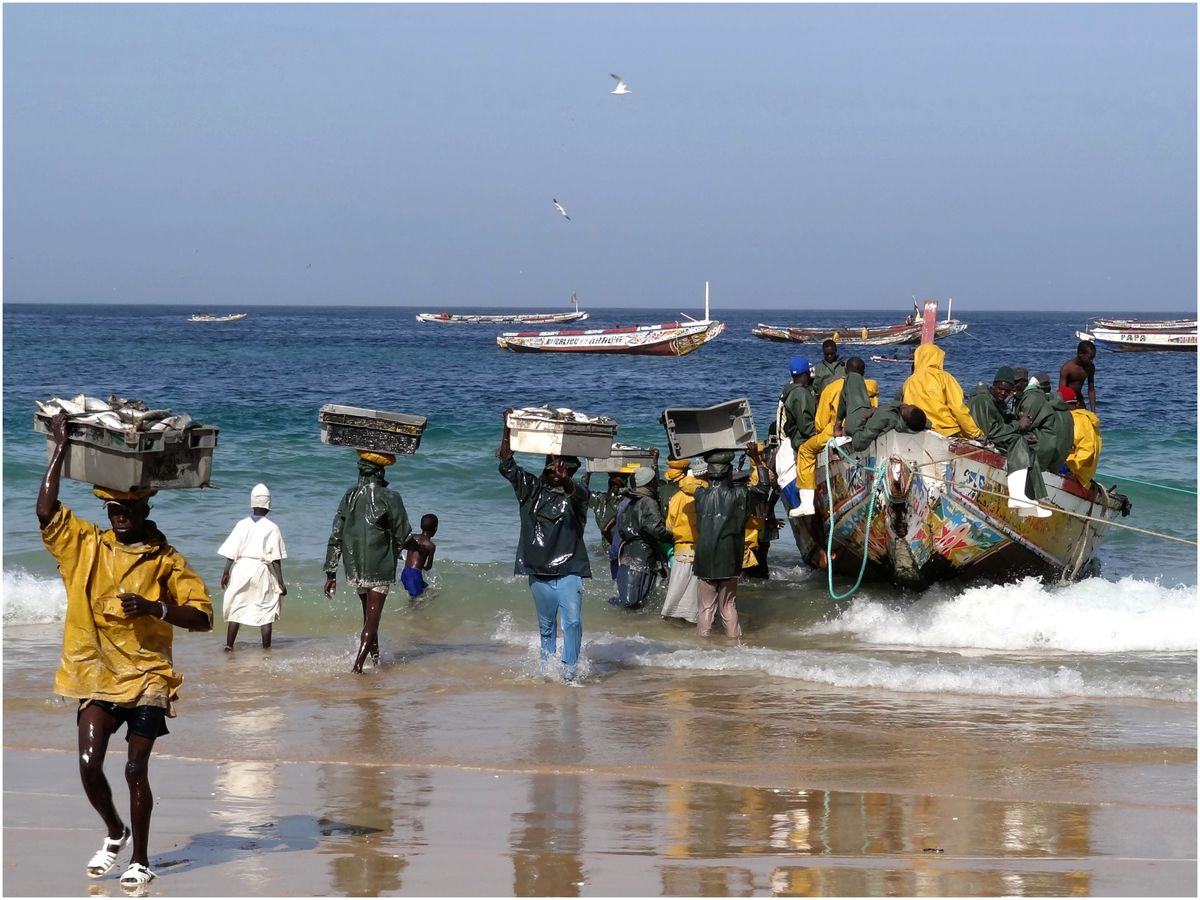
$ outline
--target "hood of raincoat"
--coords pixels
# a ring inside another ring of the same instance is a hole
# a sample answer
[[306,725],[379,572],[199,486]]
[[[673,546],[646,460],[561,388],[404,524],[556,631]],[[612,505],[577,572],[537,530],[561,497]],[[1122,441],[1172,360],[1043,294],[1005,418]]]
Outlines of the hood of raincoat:
[[944,369],[945,352],[934,343],[927,343],[919,346],[914,354],[914,373],[923,368]]

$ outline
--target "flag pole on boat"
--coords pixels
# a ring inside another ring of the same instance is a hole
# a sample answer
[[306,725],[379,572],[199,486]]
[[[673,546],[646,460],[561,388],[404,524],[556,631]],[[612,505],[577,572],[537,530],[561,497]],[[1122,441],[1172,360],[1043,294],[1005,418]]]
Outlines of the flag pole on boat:
[[709,322],[709,283],[706,279],[705,288],[705,311],[704,320]]

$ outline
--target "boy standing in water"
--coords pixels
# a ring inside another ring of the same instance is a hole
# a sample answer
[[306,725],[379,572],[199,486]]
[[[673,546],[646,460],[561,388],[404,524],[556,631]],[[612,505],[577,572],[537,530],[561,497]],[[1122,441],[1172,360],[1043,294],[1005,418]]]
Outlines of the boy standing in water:
[[409,548],[404,568],[401,574],[401,580],[412,600],[422,595],[428,585],[422,572],[431,570],[436,547],[432,540],[438,529],[438,517],[433,514],[424,514],[420,522],[422,533],[413,537],[409,544]]
[[[55,694],[77,700],[78,756],[79,772],[87,798],[104,822],[108,836],[86,866],[87,876],[98,879],[113,869],[122,850],[132,840],[132,861],[120,880],[121,888],[140,889],[156,876],[149,868],[148,837],[154,799],[148,778],[148,764],[156,739],[169,733],[164,720],[171,717],[183,677],[172,666],[172,640],[175,626],[198,632],[212,630],[212,606],[203,582],[148,518],[151,490],[119,491],[97,486],[92,491],[104,502],[110,530],[78,518],[58,500],[67,442],[66,416],[60,412],[49,422],[54,448],[37,498],[36,511],[44,544],[57,561],[67,594],[62,654],[54,685]],[[103,766],[110,738],[123,725],[127,725],[128,756],[124,771],[130,794],[130,826],[126,827],[116,809]]]

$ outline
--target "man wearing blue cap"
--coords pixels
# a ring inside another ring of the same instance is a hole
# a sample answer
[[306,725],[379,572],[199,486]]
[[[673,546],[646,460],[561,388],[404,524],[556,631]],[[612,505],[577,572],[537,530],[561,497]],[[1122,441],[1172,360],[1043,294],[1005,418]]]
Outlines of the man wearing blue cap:
[[802,356],[793,356],[788,363],[792,378],[791,383],[785,386],[780,398],[777,410],[778,432],[785,436],[790,440],[793,451],[797,450],[814,432],[814,418],[816,407],[816,395],[812,388],[812,376],[807,359]]

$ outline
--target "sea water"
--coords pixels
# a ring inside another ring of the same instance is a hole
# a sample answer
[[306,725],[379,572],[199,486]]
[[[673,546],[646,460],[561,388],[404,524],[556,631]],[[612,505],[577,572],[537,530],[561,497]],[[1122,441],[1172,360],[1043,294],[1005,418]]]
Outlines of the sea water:
[[[762,341],[749,333],[756,323],[859,326],[894,322],[894,314],[714,309],[728,329],[719,339],[682,358],[514,354],[495,347],[496,327],[417,325],[412,308],[245,307],[245,321],[194,325],[180,306],[4,305],[3,603],[6,745],[59,745],[41,726],[52,717],[70,732],[69,716],[51,696],[65,597],[54,563],[39,541],[34,505],[47,447],[31,426],[34,399],[78,394],[139,398],[221,427],[210,490],[159,492],[151,516],[208,583],[218,612],[213,635],[176,634],[177,666],[186,676],[180,712],[211,727],[180,724],[190,753],[210,759],[227,754],[230,729],[239,730],[239,753],[354,758],[354,746],[333,735],[366,716],[384,729],[416,694],[438,695],[440,706],[415,743],[398,723],[398,757],[478,762],[525,726],[523,702],[549,683],[539,669],[535,623],[526,580],[512,575],[519,516],[510,485],[497,473],[495,454],[505,407],[548,404],[616,418],[621,441],[665,447],[660,411],[747,397],[764,435],[794,353],[818,360],[820,348]],[[570,691],[580,705],[593,697],[623,704],[621,726],[589,738],[592,759],[617,763],[660,752],[647,709],[684,691],[697,716],[720,708],[757,725],[780,721],[822,696],[824,717],[864,699],[887,721],[969,729],[999,709],[1013,734],[1079,721],[1082,740],[1139,740],[1137,708],[1150,704],[1174,739],[1195,747],[1196,547],[1130,531],[1112,530],[1099,552],[1103,574],[1078,583],[944,584],[917,597],[869,583],[848,602],[829,599],[825,574],[806,567],[786,536],[771,546],[771,579],[742,585],[738,599],[745,635],[740,647],[664,622],[655,606],[631,614],[604,602],[614,593],[598,534],[588,526],[594,577],[586,582],[581,679]],[[349,676],[362,609],[342,580],[334,600],[322,596],[322,566],[332,513],[357,476],[354,452],[321,444],[316,410],[329,402],[424,415],[430,419],[420,450],[387,470],[414,524],[428,511],[441,518],[431,589],[415,603],[396,585],[382,614],[382,664],[360,679]],[[1196,355],[1120,354],[1101,349],[1095,363],[1103,446],[1099,478],[1132,498],[1133,513],[1122,524],[1196,540]],[[287,596],[270,655],[261,654],[254,628],[243,628],[233,658],[223,655],[217,547],[248,508],[250,488],[261,480],[272,489],[272,517],[285,535]],[[960,311],[971,330],[945,341],[946,367],[968,391],[1004,364],[1052,373],[1074,354],[1081,320],[1050,314]],[[595,310],[589,328],[676,319],[672,310]],[[63,481],[61,500],[86,519],[103,520],[102,506],[82,484]],[[867,363],[883,397],[892,395],[909,372],[905,364]],[[842,356],[878,351],[845,347]]]

